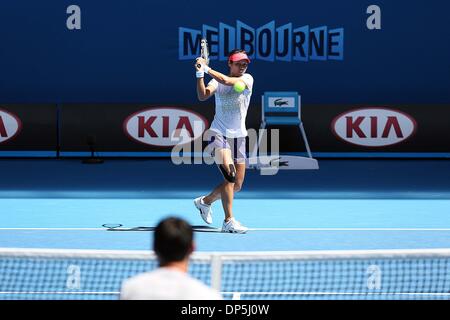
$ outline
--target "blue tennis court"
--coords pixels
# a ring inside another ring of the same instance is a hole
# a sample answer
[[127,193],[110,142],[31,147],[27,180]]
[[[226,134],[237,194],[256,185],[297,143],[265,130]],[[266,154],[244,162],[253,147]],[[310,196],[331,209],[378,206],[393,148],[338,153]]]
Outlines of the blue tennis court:
[[[206,229],[196,233],[198,251],[265,251],[379,249],[418,248],[441,248],[450,246],[450,218],[447,213],[450,206],[450,200],[421,199],[237,199],[235,209],[240,214],[242,222],[251,227],[250,233],[243,235],[225,234]],[[185,218],[195,226],[202,226],[203,222],[192,204],[192,200],[184,198],[163,199],[1,199],[2,207],[7,208],[11,215],[0,230],[2,246],[11,247],[95,249],[122,250],[148,250],[151,246],[151,237],[148,232],[139,231],[119,232],[108,231],[102,224],[121,224],[129,228],[155,226],[160,219],[169,215],[176,215]],[[215,226],[220,228],[222,220],[220,203],[215,208]]]
[[[120,224],[123,228],[154,227],[162,217],[175,215],[185,218],[193,225],[199,227],[196,237],[199,251],[270,251],[447,248],[450,244],[450,165],[448,161],[417,160],[328,160],[320,162],[321,170],[307,171],[280,171],[276,176],[260,176],[257,171],[248,171],[243,190],[235,196],[234,210],[236,217],[251,229],[246,235],[223,234],[214,229],[201,229],[204,223],[193,204],[193,198],[206,193],[220,181],[221,175],[213,165],[174,165],[168,160],[108,160],[102,165],[86,165],[77,160],[1,160],[0,164],[4,177],[1,184],[0,200],[4,218],[0,232],[1,247],[130,250],[148,250],[151,246],[150,231],[113,232],[102,226]],[[220,228],[223,220],[223,210],[219,201],[213,204],[213,227]]]
[[[219,232],[223,218],[223,210],[219,201],[213,205],[213,226],[207,228],[193,204],[194,198],[207,192],[221,180],[220,174],[214,166],[202,165],[173,165],[168,159],[110,159],[99,165],[87,165],[76,159],[58,160],[43,159],[37,160],[0,160],[3,176],[1,181],[0,198],[3,219],[0,230],[0,242],[2,248],[96,250],[116,252],[123,251],[147,253],[152,246],[152,229],[160,219],[170,215],[183,217],[194,226],[198,254],[282,254],[298,252],[325,252],[399,250],[438,250],[450,247],[450,162],[441,160],[320,160],[320,170],[281,171],[275,176],[261,176],[257,170],[247,172],[243,190],[235,196],[234,211],[237,219],[250,228],[248,234],[231,234]],[[416,269],[428,272],[436,267],[419,261]],[[236,293],[224,283],[225,297],[236,298]],[[430,297],[449,299],[448,291]],[[445,275],[441,290],[447,290],[446,285],[450,280]],[[447,262],[439,269],[446,275],[449,267]],[[264,284],[252,291],[267,291]],[[280,297],[299,298],[294,293]],[[204,282],[210,283],[209,271]],[[86,294],[83,298],[98,298]],[[426,292],[436,292],[435,287]],[[241,291],[237,296],[242,299]]]

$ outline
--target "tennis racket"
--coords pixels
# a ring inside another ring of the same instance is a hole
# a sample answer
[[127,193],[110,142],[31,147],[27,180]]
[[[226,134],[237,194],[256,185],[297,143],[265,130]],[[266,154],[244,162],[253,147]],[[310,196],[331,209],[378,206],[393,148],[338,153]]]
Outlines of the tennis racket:
[[[202,58],[206,61],[206,65],[209,65],[209,54],[208,47],[206,39],[202,39],[201,42],[201,58]],[[200,68],[201,66],[201,64],[197,64],[197,67]]]

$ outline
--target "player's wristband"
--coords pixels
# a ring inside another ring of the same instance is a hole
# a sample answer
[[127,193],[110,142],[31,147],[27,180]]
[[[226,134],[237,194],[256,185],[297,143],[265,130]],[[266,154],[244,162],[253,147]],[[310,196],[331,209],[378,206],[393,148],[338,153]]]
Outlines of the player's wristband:
[[207,75],[208,73],[211,68],[205,65],[203,66],[203,70]]
[[196,78],[204,78],[204,72],[202,71],[197,71],[196,74]]

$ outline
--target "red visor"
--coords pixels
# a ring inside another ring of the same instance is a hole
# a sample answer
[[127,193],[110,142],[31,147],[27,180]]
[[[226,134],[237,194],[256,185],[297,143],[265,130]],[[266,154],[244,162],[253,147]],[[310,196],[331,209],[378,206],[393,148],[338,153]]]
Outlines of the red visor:
[[242,60],[246,60],[248,64],[249,62],[250,64],[250,59],[248,57],[245,53],[239,52],[241,53],[236,53],[230,56],[229,61],[233,62]]

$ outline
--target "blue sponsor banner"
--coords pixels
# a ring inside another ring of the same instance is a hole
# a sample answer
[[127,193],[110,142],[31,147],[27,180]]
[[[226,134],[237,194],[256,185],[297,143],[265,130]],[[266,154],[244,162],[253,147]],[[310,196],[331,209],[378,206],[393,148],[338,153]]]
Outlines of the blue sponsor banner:
[[275,39],[276,43],[276,50],[275,55],[279,61],[286,61],[288,62],[292,60],[292,43],[293,45],[292,36],[292,22],[276,28],[276,35]]
[[273,21],[257,29],[256,34],[256,40],[255,45],[257,49],[256,52],[256,59],[268,61],[274,61],[276,48],[275,45],[275,35],[276,37],[275,29],[275,22]]
[[219,23],[219,28],[221,37],[219,37],[219,59],[222,61],[227,60],[228,56],[230,52],[233,48],[237,48],[236,43],[236,31],[235,27],[233,27],[224,23]]
[[298,61],[305,61],[305,62],[309,60],[309,52],[307,44],[309,43],[309,26],[302,26],[304,27],[295,28],[293,31],[294,38],[293,43],[293,60]]
[[344,48],[343,50],[344,42],[344,29],[342,28],[336,28],[338,29],[333,29],[329,30],[328,37],[328,54],[327,52],[328,59],[333,60],[343,60],[344,58]]
[[179,60],[189,60],[200,55],[200,42],[202,38],[206,39],[209,45],[211,61],[219,57],[221,61],[227,60],[229,52],[235,48],[240,48],[246,51],[251,59],[273,62],[277,60],[282,61],[291,61],[294,51],[294,60],[299,61],[317,60],[324,61],[328,60],[328,53],[332,60],[343,60],[344,54],[344,28],[337,28],[329,30],[327,26],[322,26],[310,29],[308,25],[292,29],[292,22],[276,28],[275,21],[271,21],[256,29],[238,19],[234,28],[220,22],[220,29],[207,25],[203,25],[201,30],[192,29],[183,27],[179,27]]

